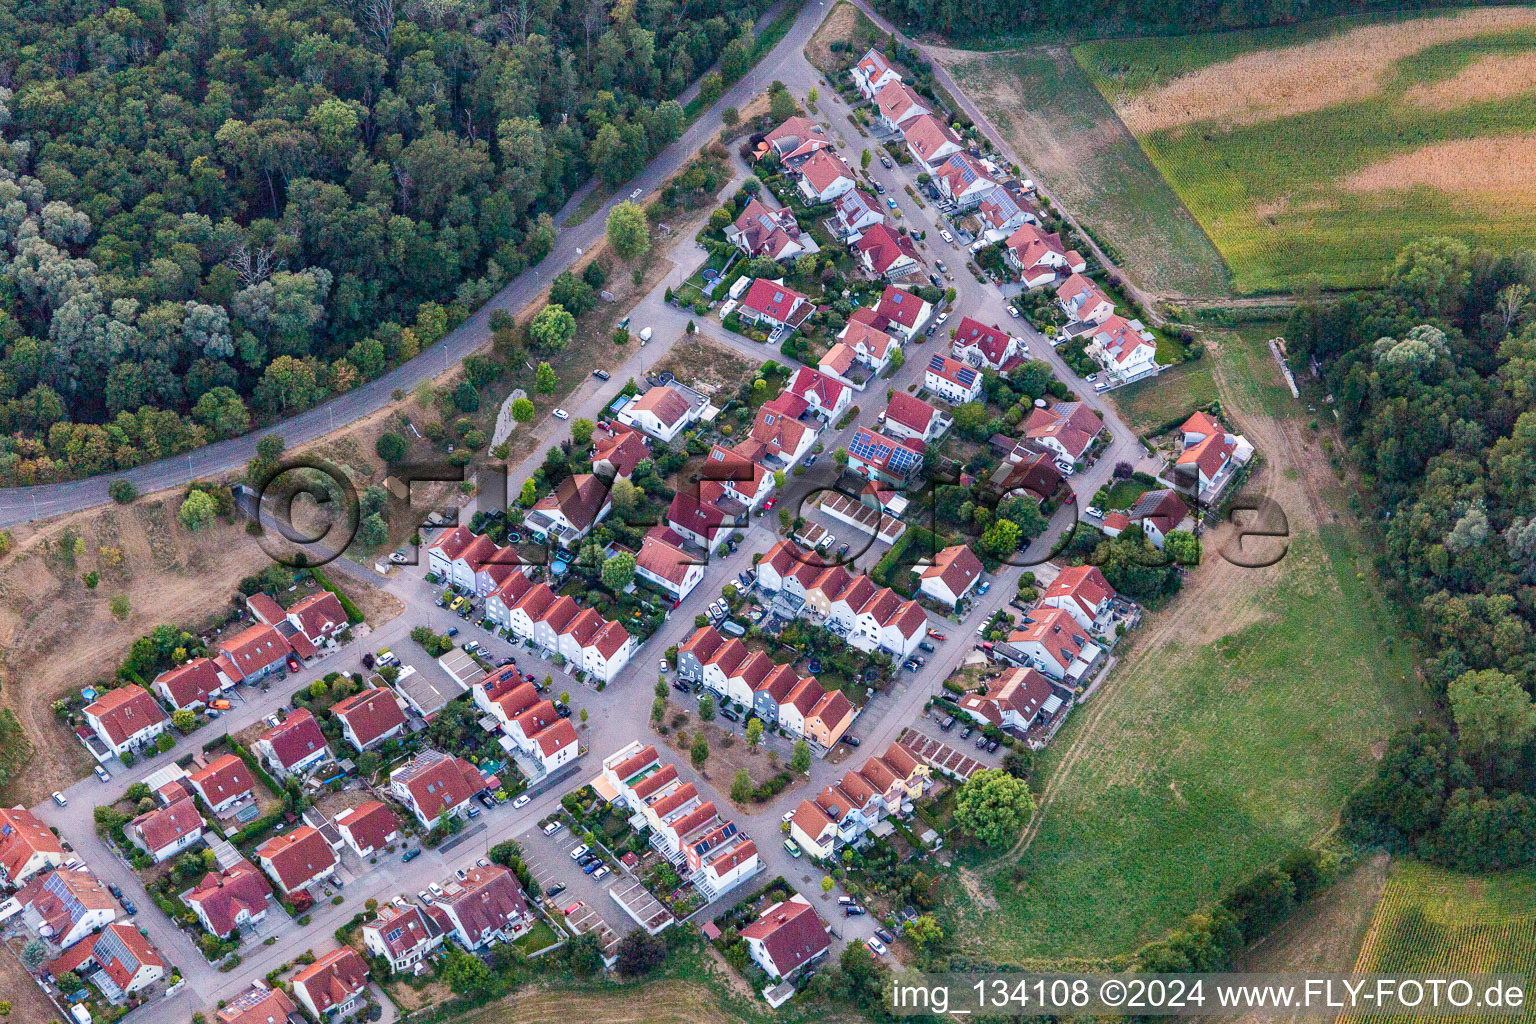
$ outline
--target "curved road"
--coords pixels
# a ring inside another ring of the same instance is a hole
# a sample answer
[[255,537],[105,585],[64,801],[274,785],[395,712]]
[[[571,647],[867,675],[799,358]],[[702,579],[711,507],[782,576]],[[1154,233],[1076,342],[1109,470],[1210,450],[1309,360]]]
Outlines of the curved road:
[[[306,443],[391,405],[396,388],[409,393],[419,382],[434,378],[482,346],[489,338],[489,317],[495,309],[520,310],[603,236],[607,212],[636,188],[648,194],[677,172],[719,130],[719,113],[727,106],[742,106],[781,75],[781,66],[797,57],[826,12],[825,0],[808,1],[789,31],[776,47],[694,121],[681,138],[655,157],[640,174],[581,224],[560,229],[551,255],[516,278],[438,344],[377,379],[314,408],[260,430],[136,468],[73,481],[0,490],[0,528],[107,504],[109,482],[126,477],[144,494],[235,470],[254,457],[258,440],[271,433],[284,437],[290,448]],[[587,193],[584,189],[569,201],[556,220],[562,222]],[[697,90],[695,84],[682,98]]]

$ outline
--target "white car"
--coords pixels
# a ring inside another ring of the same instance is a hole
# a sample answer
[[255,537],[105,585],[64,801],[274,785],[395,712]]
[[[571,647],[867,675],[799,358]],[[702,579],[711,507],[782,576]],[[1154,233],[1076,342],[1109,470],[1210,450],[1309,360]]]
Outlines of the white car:
[[109,771],[99,764],[94,767],[94,772],[100,781],[105,782],[111,781],[112,777]]
[[553,821],[544,826],[543,831],[546,836],[551,836],[557,833],[563,827],[563,823],[558,821]]
[[887,947],[877,938],[872,936],[866,940],[866,945],[872,953],[883,956],[888,952]]
[[954,244],[954,239],[951,233],[946,230],[941,230],[940,233],[941,238],[948,244]]
[[445,891],[439,883],[434,882],[429,884],[429,890],[434,896],[441,897],[445,894]]
[[602,864],[591,876],[594,881],[600,880],[610,873],[610,869],[606,864]]
[[587,844],[582,844],[570,851],[570,859],[574,861],[588,853],[590,848]]
[[1010,304],[1007,306],[1007,310],[1010,315],[1015,318],[1020,318],[1020,314],[1016,306]]
[[432,896],[424,890],[418,892],[418,899],[424,904],[431,905],[435,902]]
[[518,809],[527,805],[531,799],[529,795],[525,793],[514,799],[513,804],[513,809]]
[[1092,518],[1103,518],[1104,514],[1103,510],[1095,506],[1091,506],[1086,509],[1086,515]]
[[669,670],[669,664],[665,657],[664,658],[659,659],[659,671],[664,674]]
[[795,811],[791,810],[784,813],[782,817],[783,822],[788,823],[792,821],[794,817]]
[[639,198],[643,193],[643,188],[636,188],[629,194],[629,200],[632,201]]
[[949,317],[949,313],[947,311],[939,314],[936,320],[937,325],[941,325],[945,323]]
[[67,806],[67,799],[60,791],[54,791],[51,795],[54,802],[61,807]]
[[1086,382],[1092,383],[1097,380],[1098,375],[1096,371],[1087,375],[1085,378]]
[[1054,464],[1064,475],[1071,476],[1075,471],[1074,465],[1063,459],[1057,459]]
[[555,408],[553,412],[554,417],[561,420],[565,420],[569,419],[569,413],[561,408]]

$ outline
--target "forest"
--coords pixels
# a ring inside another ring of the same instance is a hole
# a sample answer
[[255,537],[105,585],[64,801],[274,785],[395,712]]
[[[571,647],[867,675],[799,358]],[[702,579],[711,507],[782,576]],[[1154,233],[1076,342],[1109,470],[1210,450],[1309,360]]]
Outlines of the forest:
[[513,277],[548,254],[556,232],[550,215],[589,179],[621,184],[683,131],[687,120],[676,97],[697,77],[714,94],[751,66],[753,20],[767,0],[585,0],[132,0],[119,4],[88,0],[0,1],[0,485],[28,484],[116,470],[186,451],[302,409],[378,376],[436,341]]
[[1082,3],[1058,3],[1042,0],[876,0],[878,10],[906,33],[933,32],[959,41],[979,42],[994,38],[1015,39],[1033,34],[1061,35],[1073,40],[1131,35],[1185,34],[1204,31],[1284,25],[1326,17],[1456,6],[1443,0],[1172,0],[1086,0]]
[[1358,838],[1380,840],[1438,863],[1471,870],[1536,863],[1536,712],[1529,692],[1536,681],[1536,311],[1536,252],[1503,254],[1439,237],[1407,245],[1387,269],[1385,288],[1297,308],[1287,331],[1299,375],[1314,358],[1322,369],[1355,467],[1363,478],[1358,511],[1381,537],[1381,572],[1394,582],[1426,647],[1428,680],[1449,710],[1453,729],[1423,723],[1393,738],[1374,778],[1353,795],[1345,811],[1345,827]]

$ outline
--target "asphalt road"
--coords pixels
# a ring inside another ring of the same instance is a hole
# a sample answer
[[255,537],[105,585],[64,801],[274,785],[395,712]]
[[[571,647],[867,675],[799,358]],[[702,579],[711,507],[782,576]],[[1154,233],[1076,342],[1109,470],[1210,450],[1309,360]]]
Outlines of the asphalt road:
[[[683,167],[695,152],[719,132],[721,110],[742,106],[780,77],[784,66],[799,61],[802,49],[826,12],[825,0],[808,1],[788,33],[772,51],[695,120],[682,137],[652,159],[641,174],[621,188],[601,209],[576,226],[561,226],[551,255],[519,276],[435,346],[379,378],[312,409],[250,434],[209,445],[193,452],[118,472],[72,481],[0,490],[0,528],[102,505],[110,500],[107,490],[112,479],[127,478],[142,494],[177,486],[240,468],[255,455],[257,441],[269,434],[281,435],[292,449],[387,407],[396,388],[409,393],[421,381],[433,379],[489,341],[489,318],[495,310],[519,311],[604,235],[607,211],[637,190],[647,195]],[[588,192],[574,195],[556,219],[561,225]],[[697,87],[684,93],[685,100]]]

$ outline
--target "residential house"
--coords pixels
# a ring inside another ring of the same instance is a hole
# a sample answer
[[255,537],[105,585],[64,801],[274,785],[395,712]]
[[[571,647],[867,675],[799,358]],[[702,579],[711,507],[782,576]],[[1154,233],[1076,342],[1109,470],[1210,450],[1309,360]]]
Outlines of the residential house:
[[1106,318],[1091,331],[1085,349],[1086,353],[1108,371],[1112,379],[1118,382],[1128,382],[1157,371],[1156,354],[1156,338],[1137,320],[1127,320],[1117,314]]
[[573,549],[612,509],[608,484],[593,473],[579,473],[567,477],[558,484],[552,493],[541,498],[523,520],[530,529],[547,536],[564,549]]
[[1219,496],[1233,477],[1236,468],[1248,462],[1253,453],[1253,446],[1241,435],[1230,432],[1211,416],[1203,411],[1198,411],[1181,426],[1182,449],[1175,463],[1174,472],[1176,480],[1195,494],[1201,500],[1209,503]]
[[130,820],[125,827],[125,833],[130,842],[149,855],[155,863],[162,863],[201,841],[205,823],[191,797],[181,797],[162,807],[157,807]]
[[846,384],[806,366],[802,366],[788,383],[786,391],[803,400],[809,409],[826,422],[835,422],[851,404],[852,391]]
[[532,930],[537,919],[531,914],[518,879],[507,868],[493,864],[488,867],[471,867],[463,880],[453,879],[444,883],[445,893],[436,903],[445,913],[453,935],[464,948],[473,951],[482,949],[494,942],[510,942]]
[[839,689],[825,692],[804,718],[805,738],[825,749],[831,749],[845,733],[856,715],[856,710]]
[[513,629],[513,610],[534,588],[534,583],[519,569],[510,574],[486,595],[484,608],[486,616],[503,629]]
[[393,812],[382,801],[370,800],[338,812],[333,819],[333,823],[348,846],[361,858],[366,859],[400,842],[399,824]]
[[874,373],[879,374],[889,368],[896,353],[901,352],[901,345],[890,335],[861,320],[851,319],[837,335],[839,342],[853,351],[859,363],[870,368]]
[[175,710],[202,710],[233,683],[220,672],[214,661],[206,657],[198,657],[156,676],[151,685],[153,691]]
[[138,685],[130,684],[108,691],[83,709],[83,715],[89,732],[102,743],[109,756],[140,750],[148,746],[169,727],[170,719],[150,693]]
[[727,822],[697,837],[689,836],[685,852],[693,881],[707,898],[716,898],[755,875],[761,867],[756,844],[732,822]]
[[899,80],[889,82],[876,91],[874,98],[878,111],[878,120],[887,131],[903,132],[902,123],[923,115],[933,113],[932,107],[911,88]]
[[408,902],[403,907],[390,903],[380,907],[374,920],[365,922],[361,931],[364,945],[370,954],[387,962],[394,973],[412,969],[443,944],[445,933],[453,928],[445,912],[436,906],[424,907]]
[[1093,442],[1103,429],[1103,422],[1099,414],[1082,402],[1059,402],[1044,408],[1033,408],[1021,428],[1024,438],[1037,448],[1045,450],[1069,463],[1078,463],[1083,461]]
[[[874,310],[871,325],[887,333],[900,337],[903,341],[910,342],[927,322],[933,309],[932,305],[913,293],[888,284]],[[855,311],[854,317],[859,317],[859,311]]]
[[1044,675],[1030,667],[1013,667],[1007,669],[991,682],[984,694],[967,694],[958,701],[960,710],[979,724],[989,724],[1007,730],[1025,732],[1042,719],[1048,719],[1060,709],[1062,702]]
[[1021,628],[1012,632],[1008,641],[1011,647],[1032,666],[1057,681],[1075,685],[1092,665],[1101,652],[1086,632],[1066,610],[1059,608],[1036,609]]
[[116,920],[119,907],[102,883],[86,870],[61,868],[31,878],[13,897],[20,909],[23,923],[31,934],[65,948]]
[[296,1000],[317,1020],[328,1021],[343,1019],[352,1016],[365,1006],[369,972],[366,963],[356,950],[347,945],[320,956],[312,963],[300,969],[290,980]]
[[798,328],[814,311],[814,305],[808,297],[784,285],[782,280],[772,280],[765,278],[755,278],[742,299],[737,311],[738,316],[745,322],[769,325],[772,329],[787,329]]
[[148,987],[166,975],[165,963],[149,941],[133,925],[122,922],[114,922],[95,935],[80,940],[46,965],[46,972],[55,979],[72,972],[80,976],[92,976],[109,1002],[120,1006],[131,995]]
[[804,252],[818,250],[810,236],[803,234],[792,211],[786,207],[774,210],[757,198],[751,198],[743,211],[724,231],[726,240],[749,256],[765,256],[777,260],[791,259]]
[[789,899],[769,907],[753,922],[741,930],[740,936],[746,943],[750,958],[773,979],[789,978],[804,967],[821,959],[831,948],[828,926],[824,924],[805,897],[797,893]]
[[980,580],[983,570],[982,562],[967,545],[960,544],[947,547],[936,553],[928,564],[915,566],[913,571],[919,575],[919,589],[925,594],[948,607],[955,607]]
[[335,638],[349,627],[349,619],[337,595],[327,590],[323,590],[297,602],[288,609],[287,622],[317,647]]
[[871,100],[888,83],[901,81],[901,77],[878,50],[871,47],[853,68],[848,71],[864,100]]
[[628,403],[619,414],[620,422],[639,430],[669,444],[689,425],[697,421],[703,410],[678,385],[655,385]]
[[979,369],[936,352],[932,354],[925,372],[924,389],[955,406],[977,400],[982,392],[983,380]]
[[271,887],[265,876],[253,865],[243,859],[228,868],[209,872],[191,888],[180,894],[181,901],[196,914],[204,929],[220,939],[227,939],[240,928],[253,926],[267,917]]
[[1071,322],[1093,324],[1101,323],[1114,313],[1114,305],[1095,283],[1081,273],[1075,273],[1058,287],[1056,293],[1058,304]]
[[299,1014],[296,1006],[283,989],[268,987],[264,980],[252,981],[251,986],[227,1001],[217,1011],[216,1016],[219,1024],[298,1024],[305,1019]]
[[499,728],[504,731],[516,717],[539,702],[538,692],[533,683],[525,682],[516,666],[508,666],[493,670],[470,686],[469,690],[473,702],[480,710],[496,719]]
[[56,868],[64,862],[64,852],[58,837],[29,810],[20,806],[10,808],[0,807],[0,886],[19,887],[39,872]]
[[1083,629],[1091,629],[1099,618],[1109,612],[1117,593],[1097,566],[1085,565],[1062,569],[1043,594],[1040,601],[1042,607],[1065,609]]
[[886,215],[878,200],[861,188],[852,188],[833,200],[833,218],[827,223],[837,237],[846,242],[854,242],[871,226],[885,223]]
[[783,393],[759,408],[749,435],[732,448],[736,452],[770,468],[788,470],[801,461],[814,445],[817,435],[816,429],[798,418],[810,407],[804,400],[792,394]]
[[952,340],[952,353],[956,359],[962,360],[975,368],[989,368],[995,371],[1004,372],[1023,362],[1024,347],[1022,339],[1014,337],[997,327],[985,325],[966,315],[955,328]]
[[300,824],[291,831],[267,840],[256,848],[257,861],[275,882],[284,895],[289,896],[335,874],[339,862],[331,845],[320,831],[306,824]]
[[592,462],[593,472],[609,481],[619,478],[630,478],[640,463],[652,456],[644,434],[622,423],[616,423],[608,430],[594,432]]
[[368,750],[404,733],[407,721],[395,692],[386,688],[370,688],[343,699],[332,706],[331,712],[340,722],[344,738],[359,752]]
[[792,813],[790,821],[790,838],[816,861],[825,861],[831,858],[838,841],[838,825],[815,800],[803,799]]
[[665,526],[659,525],[647,532],[642,541],[640,550],[636,556],[636,574],[665,593],[675,602],[682,602],[704,577],[704,566],[699,557],[684,549],[685,540],[680,535]]
[[975,207],[996,188],[998,184],[992,176],[992,171],[979,159],[964,151],[959,151],[951,154],[934,168],[933,176],[940,193],[962,210]]
[[273,625],[258,623],[219,643],[218,667],[232,680],[252,684],[284,668],[284,660],[295,653],[293,646]]
[[1027,493],[1041,504],[1053,495],[1066,479],[1055,463],[1057,456],[1048,451],[1033,450],[1027,442],[1020,442],[995,469],[988,482],[990,488],[999,498]]
[[1038,223],[1038,216],[1022,196],[1016,196],[1005,183],[995,187],[985,195],[975,209],[975,214],[981,222],[980,244],[992,244],[1009,238],[1016,229],[1026,223]]
[[779,726],[794,738],[802,738],[805,734],[806,717],[812,713],[826,692],[816,679],[809,677],[800,680],[780,704],[779,709]]
[[912,480],[922,468],[926,444],[910,437],[895,438],[861,427],[856,429],[847,446],[849,471],[870,480],[902,485]]
[[225,812],[244,802],[252,799],[256,782],[254,776],[241,758],[233,754],[224,754],[188,776],[187,781],[215,815],[223,817]]
[[264,760],[270,772],[278,779],[284,779],[290,775],[302,773],[330,757],[330,751],[315,716],[306,708],[290,711],[284,720],[261,734],[253,745],[254,752]]
[[825,148],[815,152],[798,167],[799,178],[797,185],[802,195],[809,204],[829,203],[855,187],[854,173],[833,149]]
[[924,264],[910,238],[879,222],[867,228],[852,245],[866,273],[873,277],[892,281],[904,279],[922,271]]
[[796,115],[789,118],[764,136],[758,155],[764,155],[771,149],[786,167],[793,169],[799,166],[815,152],[831,148],[832,144],[821,127],[804,116]]
[[581,657],[579,663],[584,671],[596,682],[612,682],[627,664],[636,647],[634,637],[617,621],[603,620],[601,627],[593,634],[581,642]]
[[424,749],[411,757],[407,763],[394,769],[390,775],[389,792],[413,813],[424,828],[431,829],[450,816],[463,817],[475,795],[494,787],[494,778],[488,780],[475,766],[460,758],[432,749]]
[[1154,548],[1162,551],[1167,535],[1172,531],[1183,528],[1189,516],[1188,507],[1176,492],[1170,489],[1159,489],[1145,492],[1131,508],[1128,514],[1129,524],[1139,525]]
[[712,626],[707,625],[697,629],[678,649],[676,664],[678,675],[681,680],[692,682],[699,682],[703,680],[704,667],[725,643],[725,638]]
[[888,436],[905,439],[914,439],[926,443],[936,440],[948,429],[952,421],[935,407],[902,391],[897,391],[892,394],[885,412],[881,430]]
[[715,444],[706,455],[700,471],[700,479],[721,484],[732,499],[753,509],[759,508],[772,493],[775,486],[773,474],[768,468],[755,462],[747,456],[732,449]]
[[635,740],[603,759],[603,775],[608,784],[631,809],[639,810],[639,801],[633,799],[632,786],[650,776],[660,764],[655,746]]
[[[900,124],[907,150],[920,169],[932,168],[962,150],[963,143],[947,123],[932,114],[924,113],[909,118]],[[901,99],[897,97],[894,101],[900,103]]]
[[747,506],[731,497],[724,484],[701,479],[690,488],[679,489],[675,494],[667,512],[667,525],[676,533],[712,554],[720,549],[734,532],[748,527],[750,511]]
[[1035,224],[1023,223],[1006,240],[1005,262],[1021,275],[1021,280],[1028,289],[1051,283],[1062,270],[1079,275],[1086,270],[1086,262],[1077,251],[1066,249],[1059,233],[1048,233]]
[[479,538],[467,526],[459,525],[445,532],[427,548],[428,570],[446,582],[453,582],[453,565],[464,551]]

